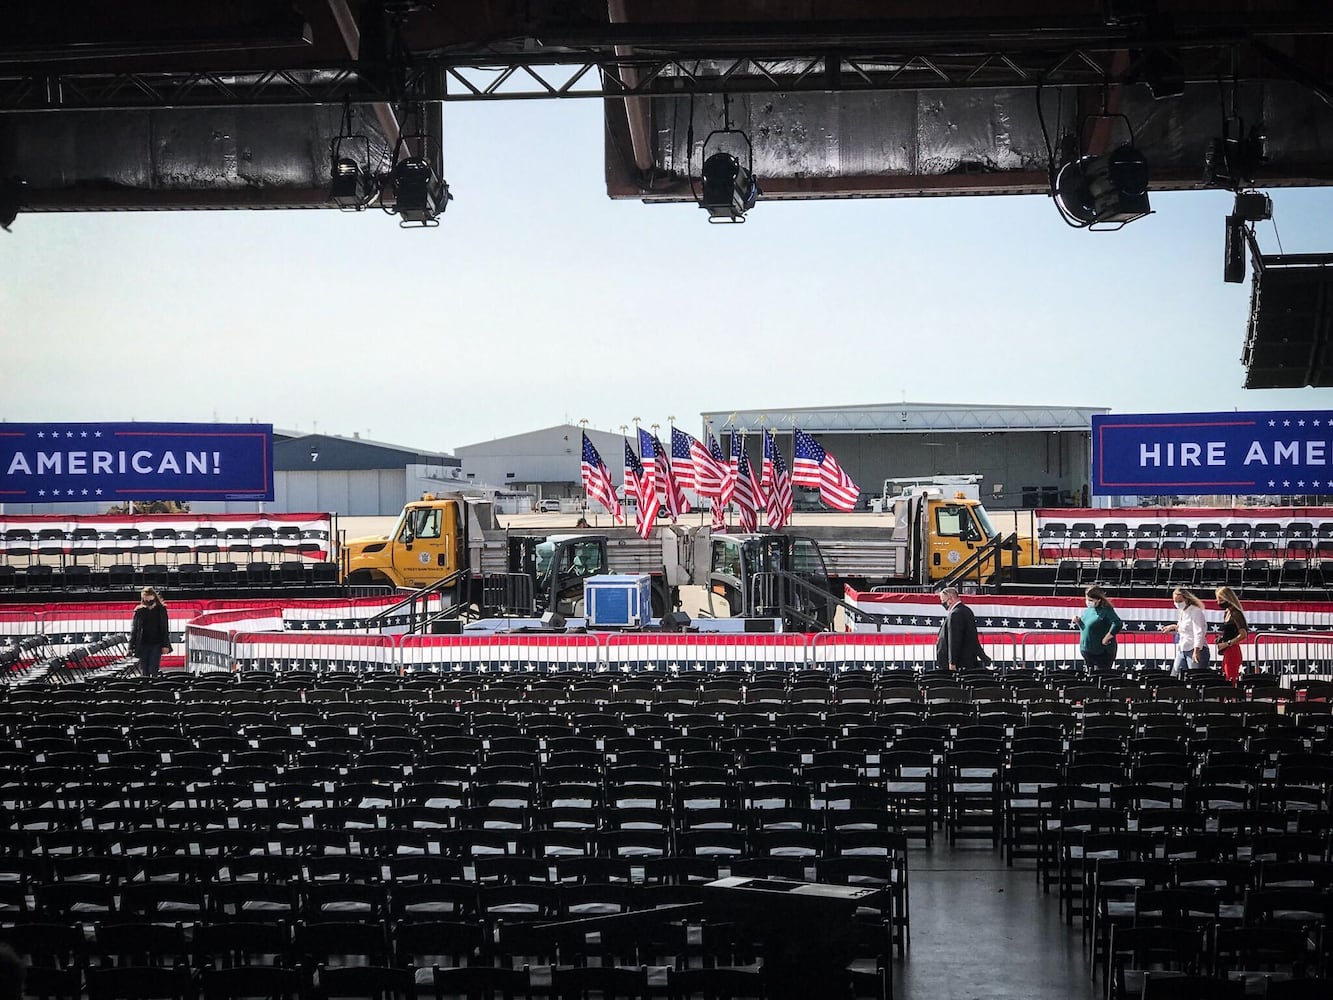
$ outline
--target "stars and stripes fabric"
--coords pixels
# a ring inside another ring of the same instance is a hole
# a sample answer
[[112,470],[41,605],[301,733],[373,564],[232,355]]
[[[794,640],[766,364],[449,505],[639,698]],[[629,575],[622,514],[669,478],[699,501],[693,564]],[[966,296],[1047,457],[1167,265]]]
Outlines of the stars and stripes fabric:
[[711,499],[719,499],[728,475],[726,462],[711,435],[708,435],[711,448],[692,436],[673,429],[673,452],[675,434],[680,433],[688,442],[693,474],[693,487],[699,495]]
[[620,502],[617,497],[615,485],[607,467],[585,432],[582,436],[581,463],[581,475],[583,487],[588,500],[597,502],[611,514],[616,522],[623,523],[624,517]]
[[638,442],[638,452],[643,469],[644,481],[650,489],[656,490],[656,465],[653,436],[650,432],[636,427],[636,431]]
[[699,444],[692,436],[672,426],[671,431],[671,471],[678,487],[699,490],[695,465],[693,446]]
[[844,512],[854,510],[860,491],[856,483],[848,476],[834,457],[828,453],[809,434],[794,428],[794,452],[792,478],[793,484],[819,488],[821,501],[828,506]]
[[640,537],[647,539],[651,537],[660,505],[656,490],[647,483],[645,468],[626,440],[624,444],[625,478],[625,488],[627,496],[633,496],[636,500],[636,530]]
[[689,511],[690,507],[683,491],[675,479],[671,455],[657,436],[653,434],[653,454],[655,458],[655,486],[663,508],[667,511],[673,523],[677,521],[679,515]]
[[770,431],[765,431],[763,445],[764,455],[763,464],[768,473],[766,507],[768,524],[776,530],[786,525],[791,519],[793,508],[793,494],[791,477],[783,458]]
[[731,466],[733,482],[732,502],[736,504],[738,512],[738,520],[742,531],[753,532],[757,530],[759,506],[762,496],[762,490],[755,476],[740,435],[733,434],[731,450]]
[[716,466],[721,480],[717,495],[718,503],[723,507],[733,501],[735,485],[735,474],[734,470],[723,453],[717,439],[710,431],[707,436],[708,451]]
[[[1076,643],[1080,628],[1073,620],[1085,607],[1084,597],[969,594],[964,601],[973,611],[978,629],[1028,633],[1057,632],[1069,635]],[[934,594],[867,592],[845,587],[844,599],[858,608],[885,617],[884,628],[895,632],[938,631],[943,613]],[[1173,658],[1173,635],[1160,633],[1160,626],[1177,622],[1178,612],[1165,598],[1125,598],[1116,596],[1115,609],[1125,626],[1117,637],[1124,662],[1126,645],[1131,642],[1153,642],[1162,644],[1164,660]],[[1249,601],[1244,612],[1252,632],[1291,634],[1328,630],[1333,624],[1333,613],[1327,603]],[[1210,627],[1220,627],[1222,610],[1204,609]],[[875,629],[874,623],[857,623],[856,631]],[[1256,648],[1253,644],[1246,647],[1247,655]]]

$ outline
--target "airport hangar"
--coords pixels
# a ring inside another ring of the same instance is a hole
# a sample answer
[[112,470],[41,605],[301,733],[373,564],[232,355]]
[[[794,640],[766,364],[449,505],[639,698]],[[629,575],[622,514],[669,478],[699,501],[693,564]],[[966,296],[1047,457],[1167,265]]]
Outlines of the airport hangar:
[[1012,405],[977,406],[964,404],[903,402],[856,406],[759,409],[703,413],[704,424],[718,434],[724,454],[729,454],[731,434],[744,433],[750,459],[757,464],[762,456],[760,429],[773,430],[778,448],[789,463],[792,457],[792,428],[811,434],[834,456],[867,496],[880,496],[886,479],[957,474],[981,474],[980,495],[990,507],[1003,509],[1079,505],[1089,480],[1091,416],[1110,412],[1100,407]]

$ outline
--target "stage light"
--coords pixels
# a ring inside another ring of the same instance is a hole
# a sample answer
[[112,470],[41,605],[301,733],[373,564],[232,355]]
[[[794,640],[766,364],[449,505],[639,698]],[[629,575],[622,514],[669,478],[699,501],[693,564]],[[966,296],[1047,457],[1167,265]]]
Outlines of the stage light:
[[554,630],[565,630],[567,623],[565,617],[557,612],[551,611],[547,611],[541,616],[541,620],[543,627]]
[[710,222],[742,222],[747,211],[754,205],[758,192],[757,184],[752,174],[735,156],[725,152],[715,152],[705,162],[703,168],[703,192],[699,204],[709,212]]
[[26,181],[16,176],[0,181],[0,228],[9,232],[21,209],[26,207]]
[[358,133],[355,129],[353,109],[350,102],[345,105],[340,133],[330,141],[330,199],[343,211],[360,211],[366,209],[375,196],[379,187],[370,165],[370,140],[368,135]]
[[334,161],[331,174],[330,197],[344,211],[360,211],[366,208],[373,194],[373,187],[371,175],[356,160],[345,157]]
[[1066,162],[1058,172],[1053,193],[1059,208],[1072,224],[1092,229],[1116,229],[1151,213],[1148,192],[1151,171],[1146,158],[1131,144],[1125,144],[1104,155],[1085,155]]
[[394,196],[394,211],[400,216],[400,227],[434,227],[439,225],[438,216],[444,212],[451,197],[446,181],[437,176],[429,161],[420,157],[409,157],[396,162],[390,178]]
[[[709,213],[709,223],[743,223],[746,212],[753,207],[761,192],[753,171],[753,149],[745,132],[728,128],[711,132],[703,143],[702,189],[698,204]],[[722,136],[734,136],[745,145],[745,162],[730,151],[718,149],[708,154],[709,145]]]

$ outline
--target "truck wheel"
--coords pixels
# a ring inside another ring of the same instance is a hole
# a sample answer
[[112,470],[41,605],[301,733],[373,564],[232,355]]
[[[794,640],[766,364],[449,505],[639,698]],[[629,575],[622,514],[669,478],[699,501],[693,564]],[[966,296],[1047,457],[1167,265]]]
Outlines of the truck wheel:
[[366,570],[357,570],[348,575],[345,582],[349,585],[360,586],[366,586],[373,585],[376,581],[372,574]]

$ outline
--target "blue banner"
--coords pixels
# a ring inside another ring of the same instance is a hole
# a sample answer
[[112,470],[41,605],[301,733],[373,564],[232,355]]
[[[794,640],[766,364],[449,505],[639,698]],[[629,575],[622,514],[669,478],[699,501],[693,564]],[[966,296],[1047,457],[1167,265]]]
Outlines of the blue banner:
[[0,502],[52,503],[163,499],[180,500],[273,500],[273,426],[265,424],[87,423],[0,424]]
[[1092,492],[1097,495],[1159,494],[1165,493],[1281,495],[1333,493],[1333,411],[1300,411],[1093,415],[1092,420]]

